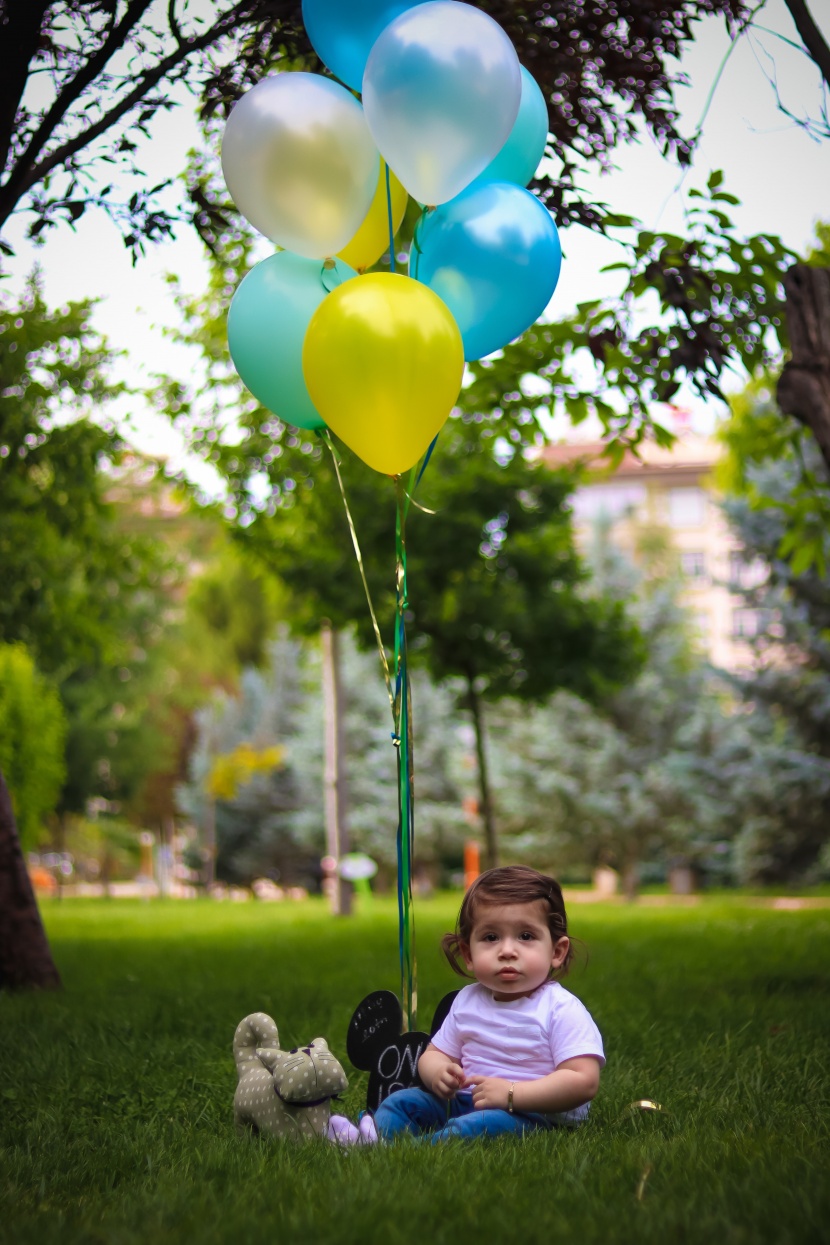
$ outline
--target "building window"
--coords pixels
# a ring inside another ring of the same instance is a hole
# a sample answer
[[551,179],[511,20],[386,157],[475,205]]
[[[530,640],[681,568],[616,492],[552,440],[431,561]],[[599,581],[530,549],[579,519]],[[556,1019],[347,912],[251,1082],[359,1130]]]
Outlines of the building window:
[[756,636],[765,628],[766,622],[765,611],[746,608],[740,608],[733,611],[732,622],[732,633],[734,638],[751,638]]
[[645,496],[645,488],[641,485],[598,484],[585,486],[576,490],[571,502],[573,514],[577,521],[585,522],[602,515],[610,519],[615,520],[634,511],[643,503]]
[[669,489],[667,495],[669,524],[673,527],[680,528],[700,526],[704,523],[706,498],[703,490],[696,487],[680,487]]
[[693,580],[702,580],[706,578],[706,571],[705,554],[701,551],[685,551],[681,553],[681,567],[684,577]]
[[729,577],[730,585],[743,589],[752,589],[765,582],[768,572],[767,564],[761,559],[756,557],[747,562],[742,552],[733,550],[730,554],[729,565]]

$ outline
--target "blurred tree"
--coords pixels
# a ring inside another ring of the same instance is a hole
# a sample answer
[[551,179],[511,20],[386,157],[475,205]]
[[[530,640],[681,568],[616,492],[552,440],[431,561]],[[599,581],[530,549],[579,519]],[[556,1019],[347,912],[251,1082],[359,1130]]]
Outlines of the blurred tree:
[[[641,657],[636,631],[627,620],[623,606],[594,594],[574,546],[567,500],[574,479],[509,451],[498,461],[493,452],[497,421],[483,431],[476,423],[457,420],[444,431],[407,522],[411,651],[414,660],[425,663],[436,681],[460,677],[475,729],[481,806],[490,860],[497,859],[497,837],[487,777],[483,701],[509,695],[538,701],[559,685],[593,697],[631,676]],[[314,630],[323,616],[342,629],[355,624],[364,645],[375,641],[357,568],[343,554],[348,528],[329,463],[322,462],[315,478],[290,491],[292,502],[238,530],[237,536],[273,568],[295,597],[299,624]],[[394,498],[388,481],[350,458],[341,465],[368,580],[379,616],[390,621],[394,611]]]
[[[245,883],[278,871],[284,880],[312,883],[318,875],[318,861],[325,849],[323,787],[323,735],[320,655],[316,648],[283,635],[269,646],[270,663],[264,670],[245,670],[237,695],[218,698],[197,713],[198,740],[191,759],[189,780],[179,791],[180,805],[196,824],[209,827],[211,814],[208,781],[218,758],[232,754],[242,744],[255,742],[257,747],[279,746],[283,751],[283,767],[267,775],[255,775],[231,798],[216,801],[217,877]],[[346,633],[343,638],[342,680],[345,698],[345,734],[350,796],[350,831],[354,847],[370,855],[389,871],[394,871],[396,856],[397,794],[386,696],[373,654],[361,653]],[[423,671],[414,675],[414,693],[418,707],[415,723],[417,763],[415,779],[418,808],[417,860],[420,865],[459,855],[466,826],[462,812],[463,748],[453,692],[434,686]]]
[[[270,645],[265,670],[246,668],[240,677],[238,694],[221,693],[196,712],[197,736],[189,761],[189,781],[179,786],[177,794],[180,809],[202,829],[207,872],[224,881],[246,882],[275,870],[286,876],[295,867],[300,843],[291,833],[287,816],[303,803],[304,795],[293,766],[293,756],[287,744],[294,733],[297,715],[303,700],[301,646],[283,635]],[[219,798],[211,784],[221,758],[230,756],[246,745],[259,752],[278,746],[283,760],[268,770],[252,774],[249,781],[240,784],[232,798]]]
[[0,767],[6,778],[23,847],[35,847],[46,816],[55,811],[65,774],[64,742],[66,730],[65,715],[57,691],[40,675],[23,645],[0,645]]
[[0,599],[0,640],[27,644],[40,669],[62,678],[84,661],[117,660],[113,649],[120,644],[126,597],[139,593],[148,551],[122,539],[105,498],[106,478],[102,471],[122,455],[124,444],[100,413],[124,389],[108,380],[107,369],[112,357],[103,339],[90,326],[91,303],[75,303],[59,311],[49,311],[43,300],[39,278],[34,276],[18,303],[6,298],[0,306],[0,579],[5,587]]
[[526,714],[506,704],[504,723],[499,719],[500,748],[498,783],[508,829],[539,851],[592,865],[611,864],[622,872],[627,893],[635,892],[639,863],[671,850],[688,854],[695,832],[706,843],[704,827],[717,809],[717,800],[695,782],[682,782],[684,753],[695,751],[692,740],[700,740],[723,712],[707,691],[706,678],[685,611],[678,603],[679,575],[672,572],[669,539],[657,529],[644,528],[640,536],[641,568],[638,572],[612,544],[606,524],[597,524],[589,557],[598,583],[609,593],[629,598],[635,586],[639,595],[631,610],[641,629],[646,657],[638,676],[620,689],[609,691],[594,709],[572,693],[560,692],[543,707]]
[[790,510],[814,483],[827,491],[830,477],[814,443],[803,443],[801,432],[791,424],[782,429],[759,396],[756,408],[759,434],[747,437],[740,413],[728,435],[745,450],[742,492],[726,500],[725,511],[743,550],[734,563],[731,590],[744,598],[743,629],[753,657],[751,668],[733,680],[747,704],[767,707],[780,755],[780,782],[775,793],[770,788],[771,764],[767,763],[767,779],[756,786],[757,798],[753,813],[757,829],[746,834],[745,857],[758,876],[773,879],[803,875],[813,867],[830,837],[830,529],[815,529],[816,552],[809,562],[796,549],[790,562],[781,556],[782,543],[787,545]]
[[200,634],[215,656],[218,674],[237,673],[245,666],[263,666],[269,661],[268,647],[278,623],[284,616],[287,608],[286,594],[279,581],[265,569],[260,561],[249,556],[241,543],[229,541],[223,532],[217,531],[210,557],[188,585],[185,598],[185,625],[193,640]]

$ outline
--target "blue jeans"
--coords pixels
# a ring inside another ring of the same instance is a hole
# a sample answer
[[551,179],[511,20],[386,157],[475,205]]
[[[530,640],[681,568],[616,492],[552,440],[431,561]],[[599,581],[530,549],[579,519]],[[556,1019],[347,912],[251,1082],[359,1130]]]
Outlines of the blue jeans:
[[386,1140],[403,1133],[419,1136],[430,1132],[429,1141],[433,1144],[454,1138],[470,1140],[480,1137],[513,1134],[521,1136],[533,1131],[552,1128],[552,1122],[544,1115],[533,1113],[512,1113],[499,1109],[474,1109],[471,1095],[459,1093],[447,1103],[424,1089],[410,1088],[394,1092],[380,1104],[375,1113],[374,1120],[379,1136]]

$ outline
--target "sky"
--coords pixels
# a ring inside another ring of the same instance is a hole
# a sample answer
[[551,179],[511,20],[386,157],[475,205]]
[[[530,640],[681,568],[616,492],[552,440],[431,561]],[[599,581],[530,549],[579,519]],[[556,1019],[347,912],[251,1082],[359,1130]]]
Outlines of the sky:
[[[759,27],[744,35],[732,50],[721,18],[706,18],[696,25],[697,36],[680,65],[690,84],[677,90],[681,132],[692,134],[701,122],[710,92],[715,88],[703,125],[703,136],[692,171],[683,176],[676,166],[664,160],[649,137],[614,154],[616,166],[608,175],[585,178],[582,185],[594,198],[640,219],[646,228],[679,228],[687,191],[704,185],[712,170],[725,170],[724,188],[742,200],[732,215],[744,233],[773,232],[797,252],[809,247],[817,219],[830,220],[830,140],[818,143],[777,109],[774,82],[785,106],[797,116],[820,117],[821,79],[813,63],[786,41],[798,38],[783,0],[768,0],[756,18]],[[180,322],[166,273],[176,272],[185,293],[198,294],[206,285],[207,266],[194,231],[182,226],[174,240],[154,247],[134,268],[117,230],[100,211],[82,216],[74,231],[65,226],[48,234],[45,245],[37,249],[25,240],[23,219],[13,221],[8,235],[17,252],[5,289],[17,291],[35,262],[42,266],[47,302],[54,306],[79,297],[99,299],[92,322],[123,355],[117,363],[117,374],[135,386],[148,385],[156,372],[188,379],[195,365],[191,352],[165,335]],[[562,276],[547,313],[552,318],[570,313],[578,302],[612,293],[620,277],[599,270],[621,257],[617,247],[580,228],[571,228],[562,234],[564,257]],[[155,125],[141,158],[152,184],[183,171],[188,150],[201,142],[192,104],[184,101]],[[190,474],[207,484],[208,476],[190,459],[167,422],[138,397],[130,400],[127,436],[141,451],[168,456],[172,467],[186,466]],[[706,432],[723,413],[720,403],[703,403],[684,394],[695,428]],[[830,41],[830,15],[822,0],[812,0],[811,11]]]

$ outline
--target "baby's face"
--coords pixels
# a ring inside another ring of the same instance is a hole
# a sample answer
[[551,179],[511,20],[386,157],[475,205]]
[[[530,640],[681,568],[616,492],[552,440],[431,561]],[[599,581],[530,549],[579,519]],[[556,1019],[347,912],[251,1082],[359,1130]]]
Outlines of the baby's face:
[[568,937],[562,937],[554,943],[548,926],[546,905],[542,900],[529,903],[483,906],[478,910],[469,944],[462,943],[461,948],[467,967],[481,984],[491,990],[496,1000],[505,1001],[530,994],[548,978],[550,971],[563,963],[569,947]]

